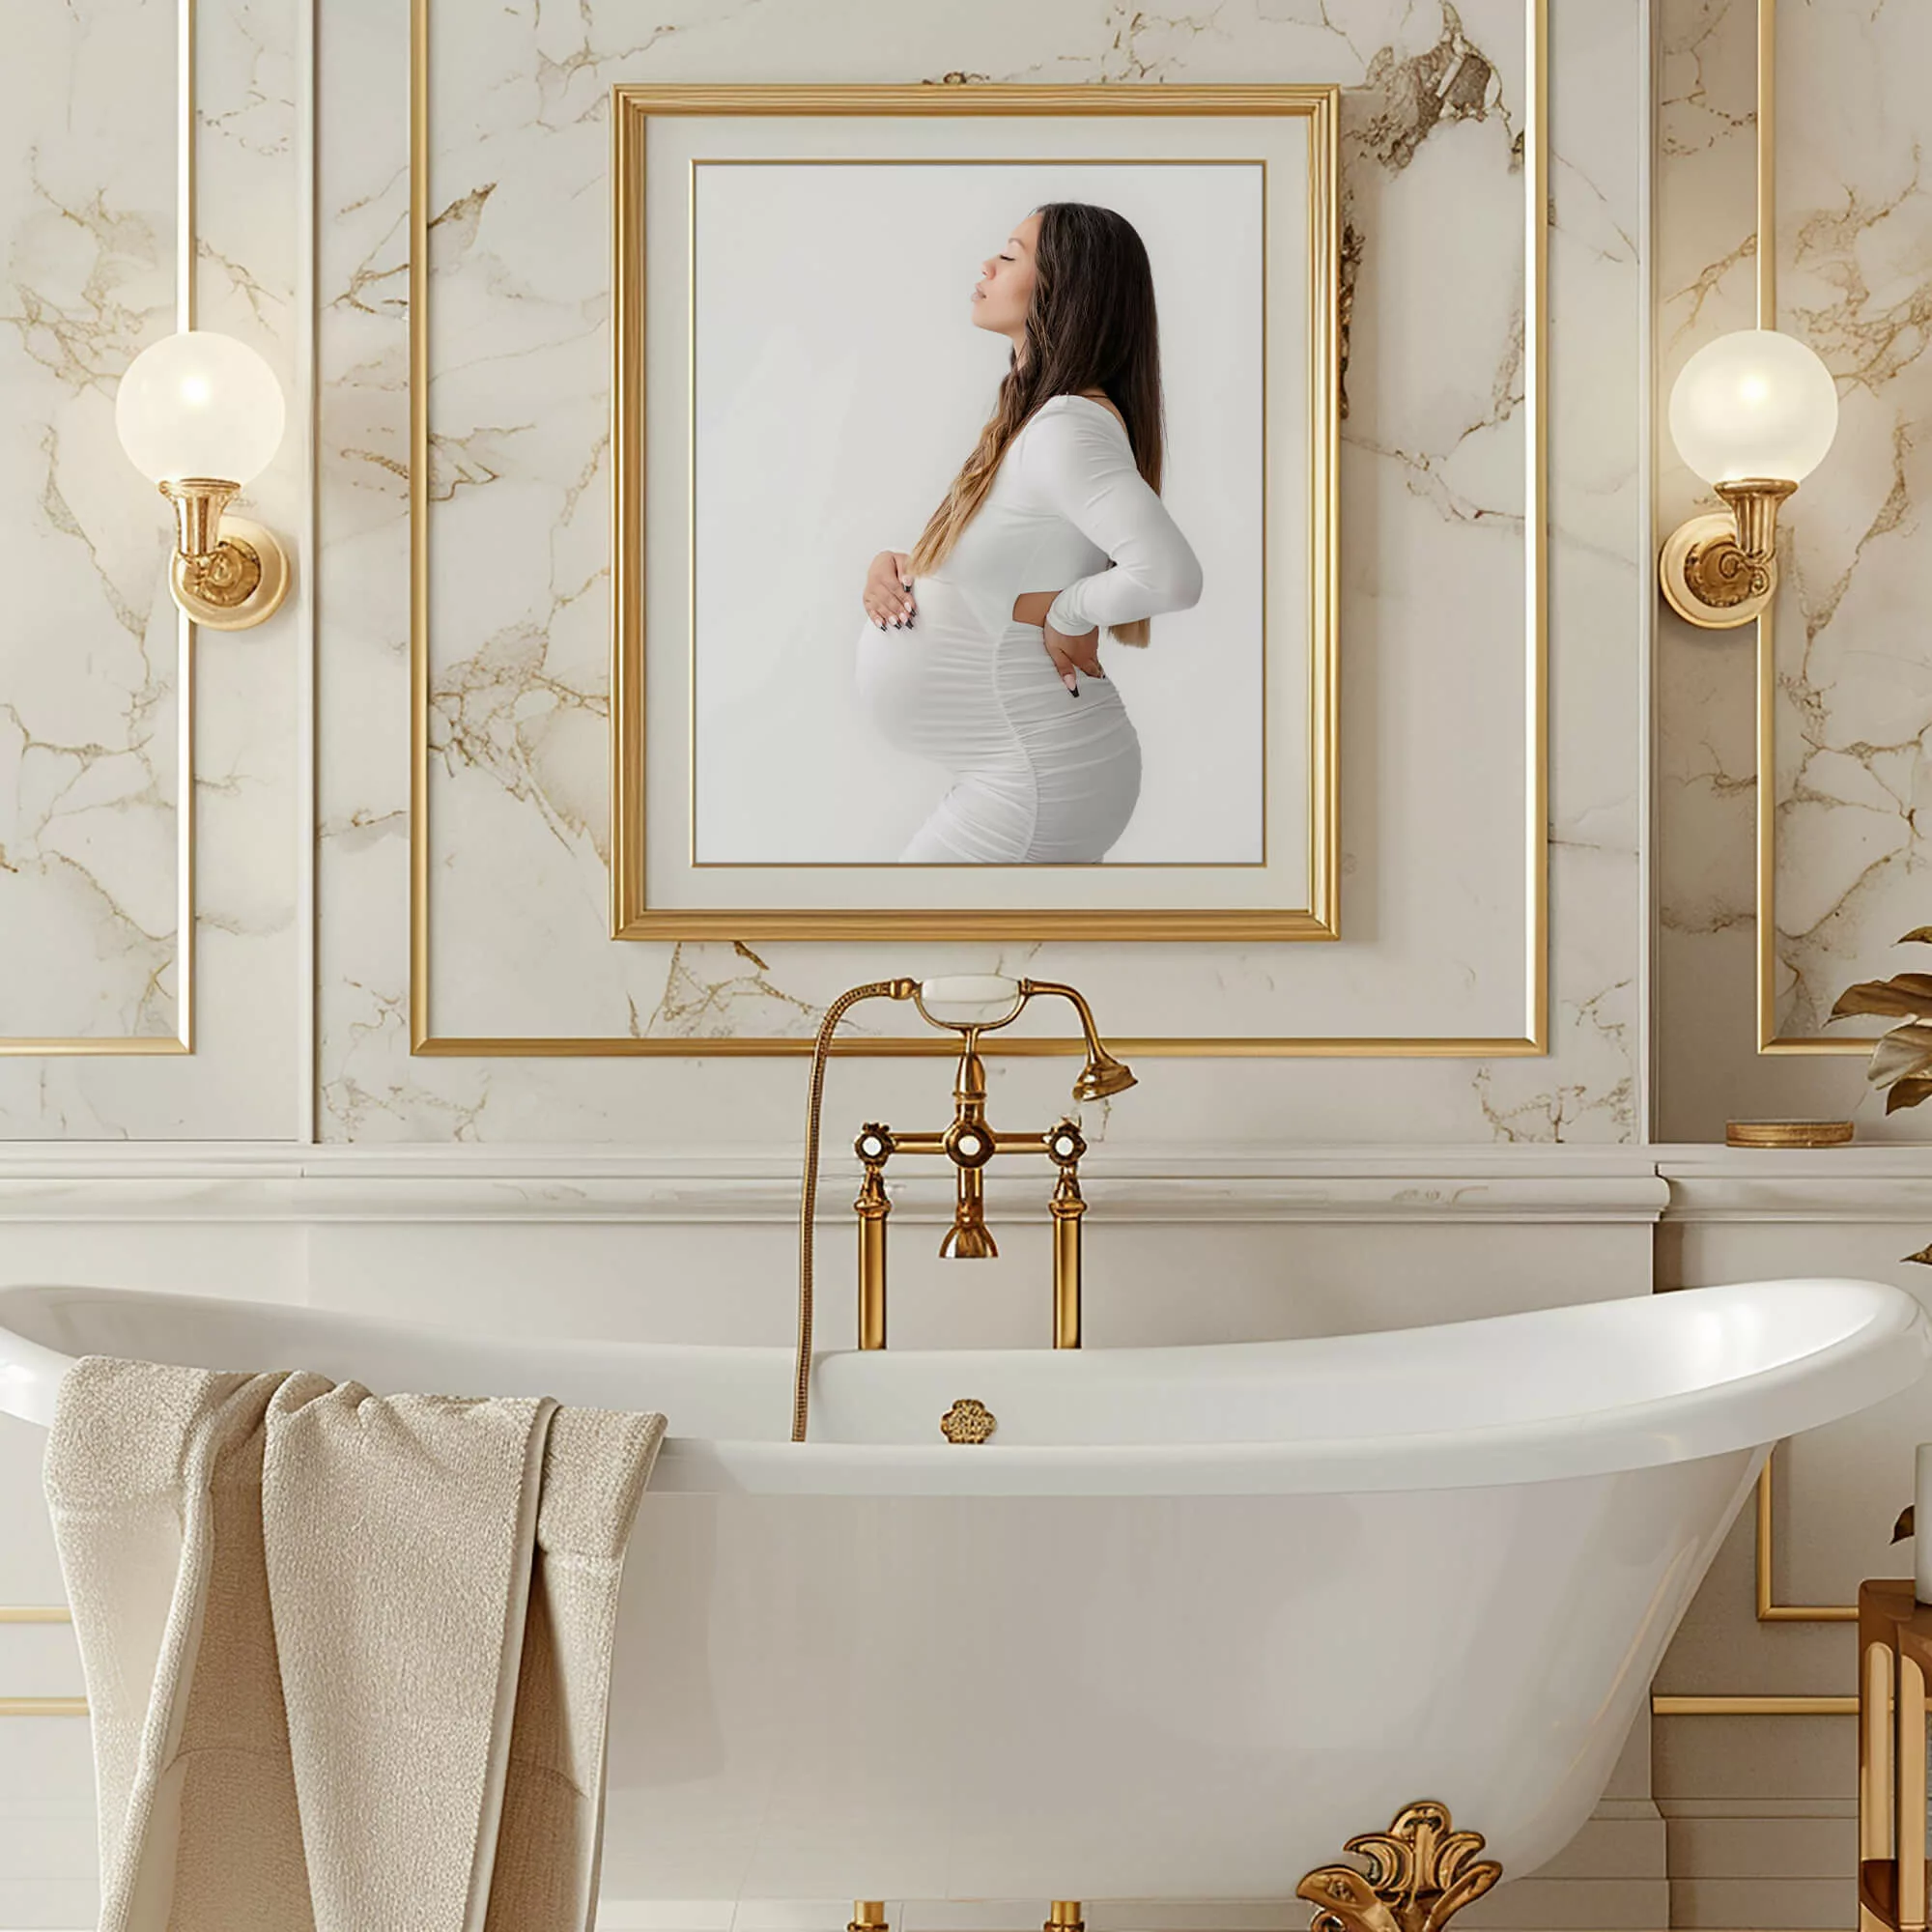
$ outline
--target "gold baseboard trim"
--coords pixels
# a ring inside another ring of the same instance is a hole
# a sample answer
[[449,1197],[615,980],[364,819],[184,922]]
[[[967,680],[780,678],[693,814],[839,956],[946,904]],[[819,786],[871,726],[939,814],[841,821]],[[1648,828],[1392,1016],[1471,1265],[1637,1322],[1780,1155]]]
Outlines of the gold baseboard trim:
[[87,1717],[89,1708],[86,1698],[69,1697],[18,1697],[14,1698],[0,1698],[0,1719],[18,1718],[57,1718]]
[[1650,1702],[1653,1717],[1745,1716],[1857,1716],[1859,1708],[1857,1695],[1747,1695],[1741,1694],[1687,1695],[1654,1694]]
[[22,1625],[71,1624],[71,1611],[65,1605],[0,1605],[0,1625]]

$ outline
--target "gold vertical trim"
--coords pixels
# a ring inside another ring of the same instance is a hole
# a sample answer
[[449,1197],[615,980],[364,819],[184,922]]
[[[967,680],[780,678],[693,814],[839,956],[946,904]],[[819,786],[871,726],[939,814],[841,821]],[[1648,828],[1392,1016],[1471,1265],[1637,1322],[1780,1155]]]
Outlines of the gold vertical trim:
[[1549,226],[1547,0],[1541,0],[1531,13],[1527,65],[1535,139],[1525,141],[1525,342],[1533,346],[1525,355],[1525,435],[1531,474],[1525,531],[1525,637],[1528,668],[1525,711],[1528,724],[1525,781],[1527,798],[1525,912],[1529,1029],[1537,1053],[1548,1050],[1548,274]]
[[[1121,1041],[1122,1051],[1188,1057],[1498,1059],[1541,1056],[1548,1039],[1548,757],[1547,681],[1548,463],[1540,433],[1547,423],[1548,0],[1525,0],[1527,125],[1525,200],[1532,240],[1525,267],[1526,481],[1529,497],[1525,550],[1531,823],[1527,830],[1529,952],[1523,1035],[1490,1037],[1159,1037]],[[430,1020],[429,965],[427,247],[429,0],[412,0],[410,362],[412,752],[410,923],[412,1051],[429,1057],[529,1058],[805,1055],[812,1049],[806,1037],[639,1037],[627,1036],[436,1036]],[[644,191],[643,141],[618,89],[612,115],[612,268],[619,408],[644,367],[643,279],[616,275],[623,213]],[[613,629],[611,784],[635,787],[640,775],[643,696],[624,662],[641,664],[636,600],[619,599]],[[769,87],[755,90],[772,111],[827,112],[830,96],[911,94],[922,111],[974,111],[968,88],[844,89]],[[625,560],[639,541],[644,501],[640,455],[620,436],[613,453],[612,564]],[[613,934],[642,897],[641,849],[620,814],[611,834]],[[1337,624],[1332,581],[1322,650],[1314,654],[1325,683],[1325,734],[1319,749],[1328,788],[1336,785]],[[858,1037],[840,1044],[839,1051],[861,1055],[947,1054],[944,1040]],[[1311,899],[1330,919],[1339,900],[1339,837],[1331,811],[1322,841],[1323,894]],[[1101,111],[1106,98],[1091,87],[1025,90],[1076,111]],[[1340,154],[1333,104],[1320,114],[1320,155],[1331,168]],[[1326,511],[1337,488],[1335,427],[1324,425],[1326,479],[1319,503]],[[1065,1053],[1072,1040],[1025,1039],[1004,1042],[998,1050],[1017,1054]],[[709,111],[726,111],[747,92],[728,86],[709,91]],[[1339,556],[1335,518],[1329,513],[1318,539],[1331,566]],[[1179,86],[1155,89],[1154,111],[1185,111]],[[1330,223],[1322,251],[1339,287],[1339,234]],[[710,938],[736,939],[740,923],[727,914]],[[971,916],[950,922],[950,937],[973,937]],[[1324,348],[1332,368],[1339,356],[1330,317]],[[696,110],[703,89],[678,90]],[[612,573],[637,582],[634,565]]]
[[1865,1642],[1861,1662],[1861,1724],[1858,1750],[1858,1819],[1860,1861],[1889,1857],[1890,1842],[1889,1822],[1891,1804],[1891,1743],[1889,1720],[1893,1697],[1894,1649],[1889,1641]]
[[1921,1662],[1901,1643],[1897,1645],[1894,1709],[1896,1730],[1893,1756],[1893,1856],[1896,1887],[1892,1923],[1896,1932],[1925,1932],[1927,1918],[1927,1818],[1926,1680]]
[[410,963],[409,1016],[412,1053],[421,1053],[429,1047],[428,867],[429,706],[427,509],[429,477],[428,401],[428,77],[430,21],[428,0],[412,0],[411,14],[410,210],[409,216],[409,312],[411,590],[411,717]]
[[[195,870],[195,772],[193,756],[196,628],[177,611],[178,715],[177,886],[177,1026],[174,1035],[0,1037],[0,1057],[142,1057],[185,1055],[194,1052]],[[176,327],[182,331],[195,327],[196,199],[194,55],[197,0],[177,0],[176,169]]]
[[[1319,823],[1312,815],[1309,830],[1310,907],[1325,927],[1340,935],[1339,552],[1340,252],[1339,198],[1321,193],[1321,183],[1340,183],[1339,99],[1326,96],[1309,121],[1309,216],[1312,255],[1321,272],[1311,280],[1307,416],[1309,428],[1309,560],[1312,647],[1309,654],[1310,797],[1327,802]],[[1264,213],[1264,247],[1268,229]]]
[[[195,977],[194,862],[197,809],[195,767],[195,696],[198,631],[185,613],[176,610],[180,688],[178,782],[177,1036],[181,1052],[193,1053],[195,1031]],[[185,331],[196,328],[198,316],[197,275],[198,157],[194,51],[197,42],[197,0],[181,0],[180,32],[181,119],[178,142],[180,160],[177,291],[178,327]]]

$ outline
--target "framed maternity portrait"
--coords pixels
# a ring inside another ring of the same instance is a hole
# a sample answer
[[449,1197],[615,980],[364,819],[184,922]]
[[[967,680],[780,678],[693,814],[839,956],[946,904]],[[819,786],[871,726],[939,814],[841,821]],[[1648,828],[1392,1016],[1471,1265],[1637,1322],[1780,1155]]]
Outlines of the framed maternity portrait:
[[1338,934],[1335,782],[1338,328],[1336,90],[1323,86],[1001,86],[965,83],[902,87],[620,86],[613,91],[613,932],[618,938],[1330,938]]

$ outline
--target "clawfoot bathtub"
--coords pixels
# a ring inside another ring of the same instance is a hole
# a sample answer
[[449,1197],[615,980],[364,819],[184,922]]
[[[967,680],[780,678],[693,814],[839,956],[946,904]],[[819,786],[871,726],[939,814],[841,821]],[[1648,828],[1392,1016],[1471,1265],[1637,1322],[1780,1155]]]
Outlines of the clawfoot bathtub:
[[[1427,1328],[1309,1341],[1088,1351],[828,1353],[816,1361],[812,1441],[790,1443],[790,1351],[486,1338],[299,1308],[66,1287],[0,1291],[0,1408],[45,1425],[68,1361],[94,1352],[221,1368],[307,1367],[387,1390],[554,1394],[566,1403],[664,1408],[672,1428],[631,1546],[613,1690],[604,1886],[609,1899],[853,1898],[1284,1899],[1352,1834],[1379,1831],[1412,1799],[1439,1799],[1514,1876],[1557,1853],[1595,1804],[1669,1637],[1773,1442],[1890,1396],[1922,1373],[1928,1327],[1907,1294],[1873,1283],[1795,1281],[1707,1289]],[[949,1442],[940,1419],[963,1400],[984,1405],[996,1431],[985,1444]]]

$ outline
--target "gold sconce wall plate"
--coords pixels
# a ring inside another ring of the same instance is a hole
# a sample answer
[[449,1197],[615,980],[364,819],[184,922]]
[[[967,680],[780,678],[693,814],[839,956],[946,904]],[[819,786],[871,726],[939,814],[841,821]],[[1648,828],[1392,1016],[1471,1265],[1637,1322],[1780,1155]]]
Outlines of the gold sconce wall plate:
[[170,588],[176,604],[198,626],[231,632],[250,628],[275,613],[286,596],[291,577],[286,552],[270,530],[249,520],[226,514],[220,520],[220,542],[207,556],[189,556],[177,550],[170,559]]
[[1726,513],[1709,513],[1689,519],[1668,535],[1660,554],[1659,582],[1664,600],[1676,614],[1702,630],[1735,629],[1752,623],[1771,603],[1776,588],[1776,558],[1752,559],[1739,545],[1735,519]]
[[1734,629],[1752,623],[1771,604],[1777,586],[1776,522],[1778,507],[1795,490],[1797,485],[1777,478],[1719,484],[1716,490],[1730,509],[1690,518],[1666,538],[1660,555],[1660,586],[1669,607],[1687,621],[1702,629]]

